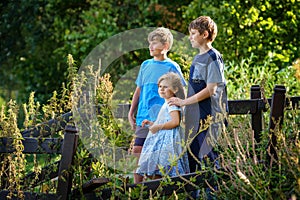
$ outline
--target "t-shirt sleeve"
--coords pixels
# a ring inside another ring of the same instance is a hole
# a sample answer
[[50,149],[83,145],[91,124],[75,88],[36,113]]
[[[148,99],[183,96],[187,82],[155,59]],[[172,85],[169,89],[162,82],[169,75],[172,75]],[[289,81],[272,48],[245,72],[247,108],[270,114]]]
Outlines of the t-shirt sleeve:
[[223,73],[223,64],[218,60],[214,60],[216,61],[212,61],[208,66],[207,77],[207,83],[220,83],[225,81]]
[[138,87],[141,87],[142,86],[142,82],[143,78],[142,79],[143,75],[144,63],[142,63],[142,64],[139,71],[138,75],[135,82]]
[[184,86],[188,85],[187,84],[183,76],[180,66],[176,63],[175,65],[174,63],[174,69],[173,67],[171,71],[175,73],[179,74],[179,75],[181,79],[182,85]]

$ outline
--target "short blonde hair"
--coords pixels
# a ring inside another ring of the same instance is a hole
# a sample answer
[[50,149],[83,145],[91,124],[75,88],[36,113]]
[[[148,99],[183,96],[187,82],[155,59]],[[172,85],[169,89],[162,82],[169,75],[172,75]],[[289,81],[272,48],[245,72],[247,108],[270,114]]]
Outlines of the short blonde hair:
[[173,44],[173,36],[171,32],[168,28],[160,27],[154,30],[155,31],[150,32],[148,36],[148,40],[149,42],[154,40],[156,39],[160,41],[163,45],[166,44],[170,45],[169,46],[168,50],[170,50]]
[[[185,99],[185,95],[184,90],[182,83],[182,81],[180,77],[177,73],[172,72],[168,72],[160,77],[158,81],[158,85],[164,80],[168,82],[170,85],[171,89],[174,93],[176,97],[180,98],[181,99]],[[174,92],[175,90],[177,92]]]
[[201,34],[203,34],[204,31],[207,31],[208,33],[208,40],[212,42],[214,41],[217,35],[217,26],[215,22],[208,16],[201,16],[191,22],[189,25],[189,31],[192,29],[196,29]]

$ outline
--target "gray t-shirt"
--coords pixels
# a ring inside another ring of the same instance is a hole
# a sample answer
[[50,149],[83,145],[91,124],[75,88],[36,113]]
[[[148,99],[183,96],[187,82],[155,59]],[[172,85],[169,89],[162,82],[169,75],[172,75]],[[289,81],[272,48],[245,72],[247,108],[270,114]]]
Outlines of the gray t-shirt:
[[213,48],[206,53],[199,55],[195,56],[190,69],[190,76],[189,80],[188,93],[187,97],[190,97],[204,89],[208,83],[217,83],[217,88],[216,93],[209,98],[194,104],[190,105],[186,107],[185,121],[187,134],[191,133],[194,135],[199,132],[200,124],[200,120],[206,120],[208,115],[212,116],[213,120],[210,126],[209,131],[214,137],[214,138],[218,136],[220,129],[224,123],[224,116],[228,110],[228,106],[226,88],[226,82],[224,76],[224,65],[223,60],[221,54],[217,50]]

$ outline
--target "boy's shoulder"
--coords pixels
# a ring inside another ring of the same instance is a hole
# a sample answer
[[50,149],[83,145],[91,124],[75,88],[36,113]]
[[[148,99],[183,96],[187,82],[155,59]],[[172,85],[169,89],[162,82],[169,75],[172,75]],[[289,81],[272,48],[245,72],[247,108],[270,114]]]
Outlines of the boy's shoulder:
[[148,59],[142,62],[142,66],[144,66],[155,63],[157,64],[158,63],[164,65],[173,65],[177,67],[179,67],[179,64],[178,63],[174,61],[169,58],[165,59],[167,60],[161,61],[156,61],[152,58],[150,59]]
[[142,62],[142,66],[143,65],[153,62],[154,59],[152,58],[150,59],[145,60]]
[[179,67],[179,64],[173,60],[169,58],[168,57],[168,61],[177,67]]
[[212,59],[213,61],[217,60],[221,57],[222,57],[220,53],[217,49],[213,48],[211,49],[207,52]]

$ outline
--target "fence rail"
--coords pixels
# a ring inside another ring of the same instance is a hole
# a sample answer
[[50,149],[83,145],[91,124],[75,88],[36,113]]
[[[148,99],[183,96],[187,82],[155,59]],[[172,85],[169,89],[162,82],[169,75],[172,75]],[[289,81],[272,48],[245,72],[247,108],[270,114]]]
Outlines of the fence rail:
[[[48,179],[57,178],[58,182],[56,192],[56,194],[38,194],[29,192],[25,192],[25,199],[37,199],[41,198],[49,200],[52,199],[81,199],[82,191],[87,199],[110,199],[114,188],[110,188],[102,189],[102,197],[97,197],[93,190],[111,181],[106,177],[95,178],[82,185],[80,191],[78,188],[72,189],[72,179],[73,174],[71,168],[76,151],[79,138],[76,127],[67,125],[72,121],[72,113],[68,112],[56,119],[53,119],[22,132],[24,149],[22,153],[31,154],[61,154],[61,159],[43,168],[38,175],[38,179],[30,186],[38,186]],[[286,91],[284,86],[275,86],[272,98],[264,100],[261,96],[261,88],[257,85],[250,87],[250,99],[246,100],[228,100],[229,111],[229,115],[251,115],[251,123],[255,138],[259,144],[263,125],[263,115],[270,107],[269,125],[268,129],[271,139],[268,146],[270,150],[270,156],[276,159],[277,155],[275,149],[277,143],[277,139],[274,133],[275,128],[281,128],[284,118],[284,111],[291,109],[300,109],[300,96],[286,98]],[[179,182],[193,178],[197,180],[193,183],[185,182],[184,186],[180,187],[176,185],[167,185],[163,187],[161,194],[166,195],[172,194],[174,190],[179,193],[185,191],[189,191],[195,189],[195,185],[205,184],[210,172],[196,172],[177,177],[171,177],[172,181]],[[159,179],[136,184],[127,185],[124,190],[118,192],[123,192],[138,187],[143,187],[145,195],[151,191],[156,191],[164,180]],[[15,138],[0,138],[0,156],[1,160],[8,154],[14,152],[14,147],[12,142]],[[114,117],[119,118],[126,118],[130,107],[130,104],[120,104],[114,111]],[[5,181],[0,184],[0,199],[5,199],[9,192],[5,189],[7,184]],[[64,139],[48,138],[55,132],[64,130]],[[32,173],[25,176],[29,180],[33,180],[38,174]],[[30,189],[28,184],[28,187],[24,186],[24,189]],[[58,169],[56,172],[54,169]]]

